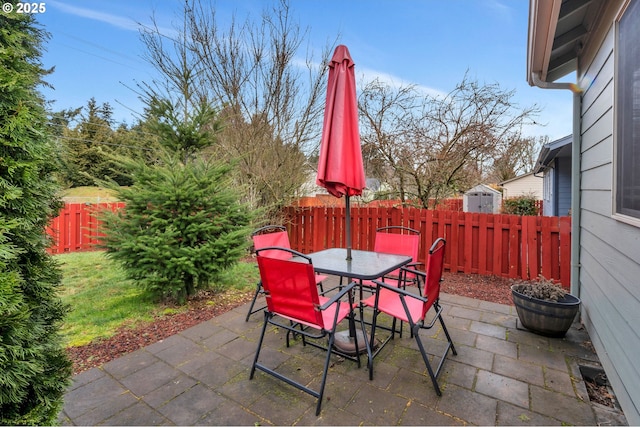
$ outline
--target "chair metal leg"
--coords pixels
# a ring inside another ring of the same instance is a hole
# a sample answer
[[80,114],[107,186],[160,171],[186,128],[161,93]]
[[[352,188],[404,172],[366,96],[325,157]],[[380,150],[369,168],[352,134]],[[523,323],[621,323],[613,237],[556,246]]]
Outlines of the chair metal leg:
[[[366,328],[363,316],[362,305],[360,307],[360,323],[365,344],[367,353],[367,368],[370,374],[370,380],[372,380],[373,372],[372,373],[373,367],[373,347],[370,342],[367,338]],[[360,367],[360,362],[358,358],[358,367]],[[371,343],[375,338],[373,335]],[[372,330],[372,335],[374,331]]]
[[443,319],[438,306],[438,318],[442,327],[444,332],[447,339],[447,346],[441,357],[437,368],[435,372],[436,377],[438,376],[441,369],[443,365],[450,348],[453,354],[453,355],[457,355],[457,352],[446,327]]
[[[377,318],[380,313],[380,311],[374,309],[373,312],[371,328],[371,336],[369,342],[367,346],[368,354],[368,359],[369,377],[370,381],[373,380],[373,359],[377,353],[374,351],[375,345],[375,335],[377,323]],[[362,327],[364,331],[365,329],[364,322],[363,320]]]
[[265,311],[264,316],[264,320],[262,329],[258,345],[252,366],[250,373],[250,380],[253,379],[262,345],[265,335],[266,330],[269,323],[268,321],[269,313]]
[[256,290],[248,311],[247,315],[245,319],[245,322],[249,322],[248,321],[251,315],[255,313],[265,309],[267,307],[258,308],[260,309],[253,310],[254,306],[259,295],[262,291],[262,285],[261,281],[259,281],[256,286]]
[[[312,389],[306,385],[298,382],[258,362],[259,356],[268,325],[273,324],[280,327],[284,327],[291,330],[297,325],[286,326],[281,324],[273,323],[272,314],[265,311],[265,320],[262,329],[256,353],[250,373],[250,380],[253,379],[256,369],[260,370],[279,379],[296,388],[309,394],[318,399],[316,410],[316,416],[320,414],[323,396],[330,364],[331,360],[332,349],[335,339],[335,328],[332,332],[326,331],[329,336],[328,347],[315,347],[326,349],[326,354],[323,373],[320,386],[318,390]],[[319,336],[313,338],[321,338]]]
[[317,396],[318,400],[315,415],[318,416],[320,414],[323,396],[330,362],[333,345],[335,338],[335,331],[330,333],[329,341],[327,350],[327,354],[325,360],[324,371],[323,373],[319,391]]
[[433,371],[424,347],[422,342],[419,336],[419,331],[420,327],[417,325],[415,325],[413,334],[415,338],[420,351],[426,366],[433,385],[436,392],[438,396],[443,396],[437,381],[436,376]]
[[[432,368],[422,342],[419,336],[419,332],[421,328],[421,325],[417,324],[412,329],[417,343],[431,379],[434,387],[438,396],[442,395],[440,388],[437,381],[437,378],[442,368],[450,349],[455,356],[457,352],[442,317],[442,309],[437,302],[433,304],[436,311],[436,317],[440,323],[447,339],[447,345],[442,355],[435,371]],[[434,319],[430,326],[427,329],[433,326]]]
[[445,324],[441,314],[440,311],[441,311],[438,302],[434,303],[434,305],[438,313],[438,317],[448,342],[453,354],[457,356],[457,352]]

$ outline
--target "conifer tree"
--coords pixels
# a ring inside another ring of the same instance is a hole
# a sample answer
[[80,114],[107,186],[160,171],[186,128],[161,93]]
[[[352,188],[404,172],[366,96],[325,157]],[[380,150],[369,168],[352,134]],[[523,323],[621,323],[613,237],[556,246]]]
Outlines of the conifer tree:
[[58,187],[52,178],[55,168],[55,152],[46,131],[46,117],[43,98],[37,90],[47,73],[40,61],[42,46],[48,36],[35,22],[32,16],[13,13],[0,13],[0,425],[48,425],[54,423],[62,406],[62,399],[71,375],[71,364],[64,350],[58,329],[67,310],[56,294],[61,278],[59,270],[45,250],[49,244],[45,229],[51,218],[57,214],[61,204],[56,197]]
[[129,188],[114,186],[120,200],[126,202],[126,208],[115,213],[105,210],[101,214],[105,236],[101,241],[108,255],[122,265],[127,276],[159,298],[170,297],[182,302],[200,289],[206,289],[220,272],[234,264],[244,254],[247,244],[251,217],[248,207],[239,202],[239,193],[231,181],[232,165],[204,158],[201,151],[214,143],[219,125],[216,120],[216,112],[205,103],[199,103],[190,114],[181,115],[170,101],[153,99],[150,104],[148,121],[149,126],[165,149],[152,164],[136,160],[122,160],[131,172],[133,183]]

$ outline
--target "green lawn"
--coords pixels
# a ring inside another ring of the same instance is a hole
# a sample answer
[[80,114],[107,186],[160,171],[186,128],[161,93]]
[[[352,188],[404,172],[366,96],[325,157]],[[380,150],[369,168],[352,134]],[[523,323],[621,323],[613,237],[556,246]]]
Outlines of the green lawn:
[[97,203],[98,201],[105,202],[110,202],[117,201],[114,191],[106,188],[91,186],[84,186],[80,187],[70,188],[62,191],[62,196],[65,201],[73,203],[86,202],[92,202]]
[[[63,301],[71,306],[71,312],[67,315],[62,331],[68,346],[79,346],[87,344],[96,339],[111,337],[121,326],[131,326],[150,321],[156,316],[175,311],[154,302],[145,295],[143,291],[130,280],[126,279],[122,271],[115,262],[107,258],[103,252],[79,252],[74,253],[55,255],[63,271],[63,283],[61,294]],[[234,290],[247,290],[254,287],[259,275],[254,264],[241,262],[222,276],[216,288],[230,288]]]

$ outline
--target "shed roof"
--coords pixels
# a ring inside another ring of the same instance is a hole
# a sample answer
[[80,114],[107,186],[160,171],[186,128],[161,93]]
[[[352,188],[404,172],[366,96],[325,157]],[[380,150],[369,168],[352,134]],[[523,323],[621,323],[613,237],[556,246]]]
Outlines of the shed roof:
[[498,191],[487,185],[483,184],[480,184],[464,192],[466,193],[463,194],[467,194],[480,191],[485,192],[490,192],[495,193],[500,195],[502,194]]

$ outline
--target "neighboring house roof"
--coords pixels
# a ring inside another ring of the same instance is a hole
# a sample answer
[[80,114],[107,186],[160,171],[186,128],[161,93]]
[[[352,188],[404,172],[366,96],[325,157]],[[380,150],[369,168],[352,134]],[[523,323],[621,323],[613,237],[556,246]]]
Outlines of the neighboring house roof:
[[577,58],[583,46],[591,36],[595,21],[606,2],[605,0],[583,0],[579,1],[545,0],[530,0],[527,67],[527,79],[530,85],[534,86],[534,75],[544,82],[552,82],[572,72],[576,69]]
[[562,157],[571,157],[572,135],[567,136],[544,145],[539,154],[533,173],[541,173],[554,159]]
[[525,174],[521,175],[520,175],[505,181],[499,183],[500,186],[504,186],[504,184],[507,184],[527,178],[535,174],[533,172]]

